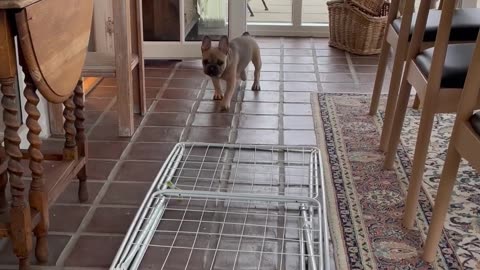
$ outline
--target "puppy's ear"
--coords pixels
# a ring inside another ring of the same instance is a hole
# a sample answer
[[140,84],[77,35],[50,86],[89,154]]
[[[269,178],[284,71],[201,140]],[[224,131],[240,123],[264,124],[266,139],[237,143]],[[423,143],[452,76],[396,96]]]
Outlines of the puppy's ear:
[[211,44],[212,42],[209,36],[204,36],[201,47],[202,52],[209,50],[211,48]]
[[222,36],[220,39],[218,47],[223,53],[228,54],[229,48],[229,41],[227,36]]

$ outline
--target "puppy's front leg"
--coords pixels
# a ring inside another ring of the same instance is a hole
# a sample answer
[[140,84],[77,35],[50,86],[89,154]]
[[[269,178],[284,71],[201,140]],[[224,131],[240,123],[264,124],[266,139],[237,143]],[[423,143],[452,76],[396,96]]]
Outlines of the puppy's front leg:
[[237,84],[236,76],[234,75],[227,78],[227,85],[224,98],[222,102],[222,107],[223,111],[228,111],[230,107],[231,100],[235,91],[235,88]]
[[213,98],[215,100],[222,100],[223,98],[223,96],[221,88],[220,80],[217,78],[212,78],[212,80],[214,87],[215,92]]

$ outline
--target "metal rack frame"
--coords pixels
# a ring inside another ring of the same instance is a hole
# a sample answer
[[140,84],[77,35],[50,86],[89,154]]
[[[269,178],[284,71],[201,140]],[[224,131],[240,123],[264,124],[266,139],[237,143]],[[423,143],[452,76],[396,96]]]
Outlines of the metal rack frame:
[[[159,227],[165,218],[165,213],[172,210],[176,197],[189,202],[197,200],[214,200],[217,204],[223,201],[248,203],[247,212],[250,211],[250,204],[254,202],[289,205],[289,211],[296,211],[297,216],[301,222],[297,222],[299,255],[305,263],[300,263],[301,269],[329,269],[329,246],[327,216],[323,172],[321,158],[318,149],[293,147],[239,145],[227,144],[179,143],[173,149],[158,174],[127,233],[110,269],[137,269],[140,265],[148,248],[152,246],[152,238],[160,233]],[[257,166],[262,170],[266,167],[272,169],[268,172],[262,171],[253,173],[254,179],[250,181],[246,178],[239,177],[238,166],[243,164],[253,168]],[[277,182],[271,181],[267,189],[261,189],[257,191],[255,178],[256,174],[279,177]],[[308,166],[308,173],[304,174],[293,173],[288,175],[284,169],[289,166]],[[196,177],[190,179],[183,177],[182,173],[193,164],[197,173]],[[308,192],[302,191],[298,193],[284,191],[298,185],[307,187]],[[246,192],[235,192],[234,185],[246,185],[252,188]],[[293,175],[302,182],[288,183],[288,178]],[[210,172],[209,179],[202,179],[201,174],[206,171]],[[205,180],[211,180],[208,188],[199,183]],[[279,173],[273,173],[272,167],[279,168]],[[277,191],[278,195],[272,195],[272,186]],[[228,223],[225,219],[221,224],[222,228]],[[222,212],[214,207],[213,212]],[[238,237],[243,237],[243,230]],[[290,206],[295,204],[295,210]],[[179,222],[184,222],[184,216]],[[204,216],[205,208],[201,214]],[[280,239],[285,240],[283,235]],[[276,254],[284,256],[287,254]]]

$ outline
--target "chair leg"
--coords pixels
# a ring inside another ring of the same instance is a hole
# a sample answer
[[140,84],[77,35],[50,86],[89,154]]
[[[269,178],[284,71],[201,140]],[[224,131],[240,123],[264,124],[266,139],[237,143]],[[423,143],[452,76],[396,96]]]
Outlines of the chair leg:
[[427,262],[432,262],[435,258],[436,252],[441,235],[445,219],[448,209],[452,192],[453,190],[461,159],[461,157],[455,148],[455,144],[454,140],[451,140],[446,159],[442,173],[438,190],[428,233],[423,250],[422,258]]
[[391,47],[389,43],[385,40],[384,40],[380,57],[376,75],[372,96],[369,113],[371,116],[375,115],[378,109],[379,102],[381,95],[385,74],[387,68],[389,51]]
[[412,107],[412,108],[416,110],[420,109],[420,104],[421,106],[420,98],[419,100],[418,93],[415,97],[414,103]]
[[405,78],[403,79],[401,88],[395,113],[395,116],[393,120],[395,124],[392,128],[391,134],[388,143],[388,147],[386,153],[386,157],[384,163],[384,169],[392,169],[395,160],[396,152],[400,139],[401,133],[406,112],[410,95],[411,90],[411,86]]
[[419,129],[415,149],[411,174],[407,196],[403,221],[404,226],[408,229],[413,228],[415,219],[418,202],[418,198],[423,180],[426,159],[427,157],[431,134],[433,126],[435,113],[435,102],[429,102],[422,111]]
[[249,4],[247,2],[247,7],[250,13],[250,16],[253,17],[254,17],[254,14]]
[[400,84],[403,76],[405,57],[406,52],[408,43],[404,44],[406,42],[399,42],[398,47],[395,53],[391,79],[390,83],[389,88],[388,96],[385,111],[385,116],[381,135],[380,142],[380,149],[386,152],[389,141],[393,123],[393,119],[395,114],[395,110],[397,103],[399,92]]
[[268,11],[269,10],[267,5],[265,1],[266,0],[262,0],[263,6],[264,4],[265,11]]

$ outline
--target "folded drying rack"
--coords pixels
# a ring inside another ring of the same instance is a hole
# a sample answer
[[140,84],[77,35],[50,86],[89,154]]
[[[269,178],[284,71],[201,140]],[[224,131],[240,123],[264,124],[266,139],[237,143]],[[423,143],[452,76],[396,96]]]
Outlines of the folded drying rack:
[[135,217],[111,266],[112,270],[159,269],[287,269],[330,270],[329,242],[324,181],[321,157],[318,149],[314,148],[198,143],[179,143],[173,149],[159,172]]

